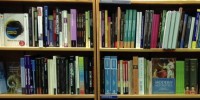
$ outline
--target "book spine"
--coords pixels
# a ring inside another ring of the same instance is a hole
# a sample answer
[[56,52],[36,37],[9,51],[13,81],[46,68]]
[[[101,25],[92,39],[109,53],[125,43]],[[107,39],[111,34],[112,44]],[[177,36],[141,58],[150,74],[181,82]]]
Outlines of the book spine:
[[111,66],[112,64],[111,68],[112,66],[111,73],[111,78],[112,76],[111,81],[112,79],[111,84],[111,93],[115,95],[117,94],[118,88],[117,83],[118,83],[117,79],[118,79],[117,75],[118,77],[117,72],[117,56],[111,56],[111,64],[112,62]]
[[26,94],[26,81],[25,83],[26,80],[25,79],[26,75],[25,72],[26,74],[25,67],[24,63],[25,65],[24,58],[20,58],[21,74],[21,84],[22,90],[22,94]]
[[71,23],[70,21],[71,27],[71,45],[72,47],[76,47],[77,45],[77,30],[76,29],[77,27],[76,22],[77,24],[76,20],[76,16],[77,14],[76,9],[72,9],[70,10],[71,14],[71,18],[70,16],[71,20],[70,19]]
[[38,12],[36,11],[34,11],[34,32],[35,36],[34,34],[35,42],[34,40],[35,44],[35,47],[38,47],[39,46],[38,41],[39,41],[38,38]]
[[84,73],[84,57],[80,57],[78,58],[79,60],[79,71],[80,83],[79,81],[80,85],[80,94],[85,94],[85,86]]
[[38,41],[39,47],[43,47],[43,8],[41,7],[37,7],[38,19],[37,17],[38,21]]
[[[89,94],[89,70],[88,66],[89,68],[88,57],[84,57],[84,81],[85,87],[84,85],[85,90],[85,94]],[[102,78],[101,77],[101,79],[102,79]]]
[[138,60],[138,72],[139,78],[138,76],[139,82],[138,81],[139,88],[139,94],[142,95],[144,94],[144,58],[143,57],[139,57]]
[[184,87],[185,89],[184,82],[184,75],[185,77],[184,73],[184,69],[185,65],[184,66],[184,61],[176,61],[176,94],[184,94],[185,90]]
[[53,16],[51,14],[48,19],[49,20],[48,24],[49,22],[49,34],[48,36],[49,40],[49,44],[48,42],[49,46],[49,47],[53,47],[53,32],[54,34],[53,29]]
[[65,67],[66,71],[65,69],[66,73],[66,81],[65,86],[66,84],[66,88],[65,91],[66,89],[66,94],[70,94],[69,91],[70,91],[69,84],[70,84],[69,81],[70,77],[69,79],[70,74],[68,73],[70,73],[69,70],[69,62],[68,58],[65,59],[66,67],[65,65],[66,69]]
[[198,86],[197,81],[197,71],[198,63],[198,59],[190,59],[190,70],[189,68],[190,72],[190,88],[189,86],[190,90],[190,94],[197,94],[197,89],[198,91],[197,86]]
[[80,74],[81,69],[80,68],[80,64],[81,62],[79,60],[79,56],[75,56],[75,69],[76,73],[75,71],[76,75],[75,73],[76,82],[76,86],[75,84],[76,90],[77,92],[75,93],[79,94],[80,92],[80,81],[81,83],[80,78],[81,74],[80,76],[81,72]]
[[133,56],[133,80],[132,78],[133,82],[132,85],[133,83],[133,94],[139,94],[139,90],[138,81],[139,83],[138,74],[138,57],[137,56]]
[[186,58],[185,61],[185,68],[184,72],[189,74],[189,75],[185,75],[184,79],[185,81],[184,80],[185,86],[185,94],[189,94],[190,93],[189,89],[190,83],[189,84],[190,80],[190,69],[189,70],[190,66],[190,62],[189,58]]
[[66,94],[66,77],[65,79],[66,75],[66,66],[65,57],[61,57],[60,60],[60,72],[61,70],[60,75],[62,76],[60,76],[62,80],[60,82],[60,93],[62,94]]
[[111,85],[110,80],[110,76],[111,78],[110,71],[110,56],[105,56],[104,58],[104,62],[105,76],[105,94],[110,94],[111,93],[110,89],[111,91],[110,87],[110,83]]
[[[29,25],[28,29],[29,31],[29,46],[33,47],[33,39],[32,26],[33,25],[32,22],[33,24],[32,19],[34,19],[34,16],[31,15],[33,14],[32,11],[33,10],[32,7],[30,7],[29,10],[28,14],[29,20],[28,19]],[[33,28],[33,30],[34,30],[34,29]]]
[[195,20],[195,24],[193,36],[192,41],[192,48],[196,48],[197,44],[196,40],[197,41],[198,32],[199,26],[199,22],[200,10],[198,8],[197,11]]
[[48,6],[44,6],[44,32],[43,37],[44,35],[43,39],[44,43],[43,42],[44,47],[50,46],[49,45],[48,42],[49,44],[48,35],[49,37],[48,31],[49,33],[48,24],[49,26],[48,19]]
[[35,64],[35,60],[31,60],[32,72],[32,91],[31,89],[32,93],[32,94],[36,94],[36,90],[35,92],[36,86],[35,85],[36,81],[34,80],[36,80],[35,75],[36,77],[35,72],[36,74],[35,69],[36,65]]
[[55,8],[55,14],[56,12],[55,16],[56,14],[55,19],[55,26],[53,27],[56,27],[56,31],[55,29],[56,33],[56,37],[55,46],[57,47],[61,46],[59,45],[63,43],[60,42],[62,42],[61,40],[62,38],[62,34],[61,29],[62,31],[61,22],[61,18],[60,9],[59,8]]

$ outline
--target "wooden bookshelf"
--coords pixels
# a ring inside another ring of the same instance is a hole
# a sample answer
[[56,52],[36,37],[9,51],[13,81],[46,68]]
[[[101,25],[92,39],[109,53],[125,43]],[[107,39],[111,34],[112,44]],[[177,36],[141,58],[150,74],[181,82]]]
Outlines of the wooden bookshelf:
[[[100,3],[100,0],[96,0],[96,10],[97,16],[96,14],[97,22],[97,62],[97,71],[98,95],[98,100],[102,99],[100,98],[105,94],[101,94],[100,91],[102,87],[100,85],[100,74],[101,76],[100,70],[101,68],[100,63],[101,55],[112,53],[116,54],[124,53],[129,54],[129,52],[141,54],[141,53],[148,54],[146,53],[151,53],[151,55],[155,53],[155,54],[164,53],[164,55],[172,52],[175,53],[181,53],[180,56],[181,54],[186,52],[188,55],[192,55],[187,53],[189,53],[195,52],[194,53],[193,55],[200,53],[200,48],[193,49],[187,48],[177,48],[173,50],[165,50],[161,48],[145,49],[127,48],[101,48],[100,45],[100,37],[101,37],[99,25],[100,21],[99,12],[102,6],[103,8],[104,4],[106,8],[108,11],[108,5],[116,5],[111,3],[103,4],[105,3]],[[128,5],[141,5],[143,8],[143,5],[148,5],[147,9],[153,9],[149,7],[160,5],[161,8],[163,4],[164,5],[186,5],[190,6],[194,5],[198,5],[200,4],[200,0],[132,0],[128,3],[129,2],[126,2],[128,6],[127,9],[129,8],[130,10],[130,6]],[[137,99],[141,98],[145,99],[149,99],[153,98],[158,99],[164,99],[169,98],[173,99],[186,98],[194,99],[195,98],[200,98],[200,94],[195,95],[179,94],[166,94],[154,95],[151,94],[147,95],[117,95],[113,98],[117,98],[122,100],[129,99]],[[124,4],[121,5],[125,8],[126,8]],[[120,6],[120,4],[115,4],[118,6]],[[117,37],[117,40],[119,40],[119,37]],[[132,7],[135,9],[138,9],[136,8]],[[117,11],[117,7],[115,10]],[[150,5],[152,5],[153,6],[148,6]],[[164,6],[163,9],[165,8]],[[113,10],[112,8],[111,10]]]
[[77,3],[75,2],[82,3],[93,3],[93,1],[91,0],[0,0],[0,2],[74,2]]
[[17,51],[76,51],[76,52],[80,51],[78,52],[83,51],[94,51],[94,48],[88,48],[76,47],[72,48],[72,47],[70,48],[66,48],[62,47],[64,48],[58,47],[41,47],[43,48],[37,47],[0,47],[0,52],[2,50]]
[[142,49],[128,48],[118,48],[120,49],[114,48],[102,48],[101,47],[100,52],[200,52],[200,49],[199,48],[193,49],[183,48],[179,48],[172,50],[166,50],[159,48],[146,49]]
[[5,98],[3,99],[10,98],[17,98],[15,99],[23,98],[24,100],[24,98],[28,99],[29,98],[33,99],[46,98],[50,98],[48,99],[52,98],[50,99],[55,98],[64,98],[62,99],[67,98],[80,98],[91,99],[95,97],[94,94],[88,94],[78,95],[74,94],[72,95],[68,94],[64,95],[66,94],[59,95],[61,94],[57,95],[53,95],[39,94],[28,95],[24,94],[0,94],[0,98],[2,99]]
[[198,95],[193,95],[179,94],[159,94],[161,95],[158,94],[156,95],[119,95],[116,97],[121,98],[164,98],[162,99],[167,98],[200,98],[200,97],[199,93]]
[[131,3],[134,4],[200,4],[200,0],[131,0]]

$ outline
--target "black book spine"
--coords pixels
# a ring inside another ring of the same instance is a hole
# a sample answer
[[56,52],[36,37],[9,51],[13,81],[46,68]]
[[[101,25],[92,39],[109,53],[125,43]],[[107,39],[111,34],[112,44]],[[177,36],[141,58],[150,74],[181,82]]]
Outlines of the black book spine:
[[66,64],[65,57],[61,57],[60,62],[60,70],[61,72],[60,73],[62,81],[61,79],[60,84],[61,89],[60,87],[61,91],[61,94],[66,94],[66,84],[65,86],[66,80],[65,76],[66,74],[66,66],[65,68]]
[[48,61],[47,63],[48,59],[46,58],[44,58],[44,94],[48,94]]
[[41,67],[40,65],[41,69],[41,77],[40,75],[41,79],[41,82],[42,94],[45,94],[45,77],[44,79],[45,75],[44,76],[45,69],[44,71],[45,67],[45,58],[43,56],[41,59]]
[[70,75],[69,80],[70,78],[70,86],[71,94],[75,94],[75,69],[74,71],[75,67],[74,69],[75,65],[74,66],[75,57],[74,56],[70,56],[69,61],[69,65]]
[[100,78],[101,82],[100,80],[101,88],[101,94],[105,94],[105,79],[104,66],[104,62],[103,57],[100,62],[102,62],[100,64],[101,68],[100,66],[101,70],[99,71],[101,71]]
[[144,30],[144,37],[143,41],[144,45],[143,48],[146,49],[148,44],[148,30],[149,16],[149,10],[146,10],[145,13],[145,17]]
[[65,76],[66,74],[66,81],[65,86],[66,84],[66,88],[65,91],[66,89],[66,94],[69,94],[69,89],[70,91],[69,86],[69,61],[67,57],[65,60],[65,68],[66,66],[65,70],[66,68],[65,72],[66,70]]
[[94,46],[93,33],[93,11],[89,11],[90,13],[90,48],[93,48]]
[[84,82],[85,86],[85,94],[89,94],[89,73],[88,66],[89,68],[88,63],[88,57],[84,57],[84,78],[85,84]]
[[56,68],[57,82],[57,94],[60,94],[60,57],[57,57],[56,60]]
[[38,70],[38,94],[42,94],[42,58],[39,59]]
[[32,27],[32,7],[29,8],[29,14],[28,12],[29,16],[28,15],[29,19],[28,18],[29,22],[29,46],[32,47],[33,45],[33,40]]
[[95,92],[93,90],[94,86],[94,73],[93,66],[93,62],[92,58],[89,58],[89,93],[92,94]]

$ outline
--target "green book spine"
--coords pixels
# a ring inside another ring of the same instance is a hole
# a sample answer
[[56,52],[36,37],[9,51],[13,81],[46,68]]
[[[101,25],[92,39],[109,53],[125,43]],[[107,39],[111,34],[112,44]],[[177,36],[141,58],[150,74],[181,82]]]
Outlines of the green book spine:
[[163,10],[162,17],[162,27],[161,25],[162,29],[161,27],[160,40],[160,46],[158,47],[162,48],[162,45],[164,33],[165,26],[166,16],[167,10]]
[[127,44],[128,40],[127,41],[128,35],[128,17],[129,13],[128,15],[128,10],[126,10],[125,19],[124,32],[124,48],[127,48]]
[[132,10],[133,14],[132,27],[132,37],[131,44],[131,48],[135,48],[136,46],[136,32],[137,18],[137,11],[136,10]]
[[196,94],[197,92],[197,84],[198,86],[197,81],[197,74],[198,60],[196,59],[190,59],[190,94]]
[[131,33],[132,23],[133,14],[132,10],[128,10],[128,14],[129,12],[128,17],[128,31],[127,35],[128,33],[127,41],[128,39],[127,43],[128,41],[128,46],[126,47],[130,48],[131,46],[130,45],[132,41],[132,31]]
[[176,94],[184,94],[185,89],[183,88],[185,88],[184,79],[184,68],[185,66],[184,61],[176,61],[176,74],[175,72],[176,76]]

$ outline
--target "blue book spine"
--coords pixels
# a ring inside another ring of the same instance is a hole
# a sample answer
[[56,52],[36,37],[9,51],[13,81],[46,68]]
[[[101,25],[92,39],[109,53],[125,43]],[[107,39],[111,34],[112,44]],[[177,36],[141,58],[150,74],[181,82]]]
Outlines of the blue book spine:
[[26,76],[26,92],[27,94],[31,94],[30,88],[31,82],[30,83],[31,78],[30,80],[31,77],[30,72],[31,66],[30,55],[25,55],[24,61],[25,63],[25,68],[26,72],[25,70]]
[[111,78],[112,76],[111,81],[112,79],[111,84],[112,87],[111,88],[112,94],[115,94],[116,96],[118,89],[118,83],[117,85],[118,81],[117,78],[118,80],[117,73],[117,56],[111,56],[111,61],[112,65],[111,63],[112,67],[111,72],[112,70],[111,75],[112,73]]
[[20,58],[20,62],[21,74],[21,84],[22,90],[22,94],[25,94],[26,92],[25,88],[26,84],[25,72],[25,68],[24,63],[25,65],[24,60],[24,58],[22,58],[24,57]]
[[0,94],[3,93],[7,93],[7,89],[6,80],[4,67],[2,62],[0,62]]
[[111,84],[110,82],[111,78],[110,71],[110,56],[105,56],[104,58],[104,62],[105,76],[105,94],[110,94],[111,93],[110,89],[111,91],[110,87],[111,88],[110,84]]
[[152,94],[175,94],[175,78],[153,78],[152,81]]
[[49,43],[48,36],[49,35],[48,32],[48,6],[44,6],[44,26],[45,24],[44,29],[44,47],[46,47],[50,44],[47,43]]
[[53,20],[53,16],[51,16],[52,18],[49,18],[49,33],[48,37],[49,43],[48,42],[49,46],[53,46]]
[[35,94],[36,93],[35,86],[35,60],[31,60],[32,72],[32,82],[33,82],[32,86],[33,84],[32,89],[33,90],[32,93]]
[[199,20],[200,12],[197,12],[196,14],[195,23],[193,35],[192,41],[195,42],[196,42],[196,41],[197,37],[196,39],[197,35],[198,29]]

